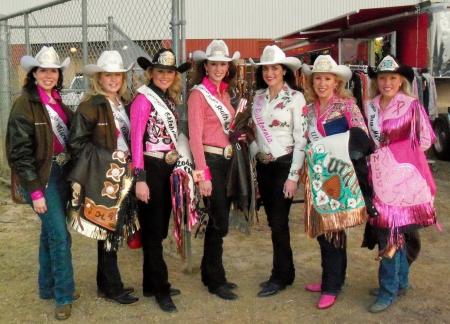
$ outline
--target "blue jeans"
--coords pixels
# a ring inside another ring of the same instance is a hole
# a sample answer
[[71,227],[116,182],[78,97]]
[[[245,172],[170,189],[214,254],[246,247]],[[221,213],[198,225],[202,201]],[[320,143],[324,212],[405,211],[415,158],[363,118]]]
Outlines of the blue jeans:
[[390,305],[397,295],[399,288],[405,289],[409,288],[408,282],[409,268],[408,261],[407,261],[405,249],[404,248],[400,250],[397,250],[392,259],[385,257],[381,259],[378,273],[380,290],[378,296],[377,301]]
[[[43,191],[47,208],[47,212],[43,214],[38,214],[41,220],[41,229],[39,251],[39,261],[40,267],[38,279],[39,287],[39,297],[43,299],[48,299],[55,298],[57,306],[68,304],[72,304],[72,298],[74,291],[74,282],[71,249],[71,236],[67,229],[65,214],[65,208],[68,200],[69,184],[66,179],[62,177],[63,171],[63,167],[53,162],[50,176],[47,188]],[[26,190],[22,189],[23,193],[29,204],[33,207],[33,204],[30,195]]]

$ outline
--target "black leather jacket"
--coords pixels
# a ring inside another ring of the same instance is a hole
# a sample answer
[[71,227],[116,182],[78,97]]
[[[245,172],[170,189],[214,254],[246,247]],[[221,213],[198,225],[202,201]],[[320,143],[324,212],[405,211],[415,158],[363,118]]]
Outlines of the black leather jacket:
[[[7,158],[12,171],[18,178],[21,185],[30,193],[39,190],[43,190],[46,188],[50,174],[54,149],[54,136],[49,115],[45,106],[42,101],[36,88],[29,92],[24,91],[23,93],[13,104],[9,118],[5,142],[6,152]],[[59,103],[68,118],[68,127],[69,127],[73,112],[59,100]]]

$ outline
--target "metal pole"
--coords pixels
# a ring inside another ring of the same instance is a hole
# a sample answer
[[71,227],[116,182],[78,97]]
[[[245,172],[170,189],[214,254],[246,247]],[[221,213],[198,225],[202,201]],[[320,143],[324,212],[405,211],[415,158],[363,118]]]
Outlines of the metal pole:
[[[83,66],[87,65],[88,63],[88,47],[87,30],[88,26],[87,17],[87,0],[82,0],[82,48],[83,52],[82,54]],[[88,83],[88,78],[84,78],[84,92],[87,93],[88,89],[89,81]]]
[[[181,19],[180,23],[181,33],[181,63],[184,63],[186,60],[186,29],[185,24],[186,26],[185,15],[185,0],[180,0],[180,13]],[[180,125],[186,126],[182,130],[186,135],[188,134],[187,123],[187,102],[186,104],[187,96],[187,85],[186,74],[182,79],[182,95],[183,105],[180,111]]]
[[177,63],[181,62],[180,61],[179,48],[179,11],[178,7],[179,5],[179,1],[177,0],[172,0],[172,19],[170,23],[172,27],[172,49],[175,55]]
[[[0,23],[0,104],[1,108],[0,112],[1,116],[1,128],[0,132],[1,136],[1,143],[3,144],[5,140],[8,120],[9,118],[12,103],[11,99],[10,66],[11,59],[10,54],[10,32],[9,27],[7,24],[8,20],[1,20]],[[8,167],[6,157],[6,153],[4,149],[4,144],[0,147],[1,155],[0,154],[1,171],[6,170]]]
[[20,11],[10,15],[4,16],[6,15],[1,15],[0,17],[0,21],[5,20],[6,20],[17,17],[23,15],[27,13],[31,13],[39,10],[44,9],[60,4],[70,1],[72,0],[56,0],[58,1],[49,2],[45,4],[34,7]]
[[108,39],[109,49],[110,51],[114,50],[114,33],[113,18],[114,17],[110,16],[108,18],[108,29],[107,27]]
[[24,29],[25,39],[25,51],[26,55],[31,55],[31,49],[30,45],[29,30],[30,30],[29,25],[29,14],[27,13],[25,14],[24,15],[24,25],[25,31]]
[[[186,269],[190,274],[193,268],[192,261],[192,234],[189,228],[189,214],[187,211],[187,204],[185,204],[185,215],[186,219],[185,224],[186,227],[185,232],[185,239],[187,267]],[[184,126],[183,132],[188,138],[187,113],[187,80],[186,73],[182,79],[182,98],[183,102],[181,111],[180,112],[180,124]],[[181,19],[180,23],[181,27],[181,63],[186,62],[186,31],[185,8],[185,0],[180,0],[180,13]]]

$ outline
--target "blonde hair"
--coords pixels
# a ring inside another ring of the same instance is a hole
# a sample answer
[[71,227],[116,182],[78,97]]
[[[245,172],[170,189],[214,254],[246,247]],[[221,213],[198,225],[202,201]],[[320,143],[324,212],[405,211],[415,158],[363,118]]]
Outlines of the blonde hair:
[[[399,75],[402,82],[400,89],[404,94],[414,98],[417,99],[417,97],[412,91],[409,81],[405,77],[400,74]],[[381,93],[378,86],[377,77],[374,78],[370,80],[369,94],[369,98],[372,99]]]
[[[345,89],[345,84],[344,80],[340,77],[334,74],[333,75],[335,76],[337,83],[338,81],[337,90],[333,93],[337,96],[343,99],[347,99],[354,98],[352,94],[349,90]],[[307,79],[306,85],[305,98],[309,102],[317,100],[319,98],[315,91],[313,87],[313,82],[314,74],[316,73],[312,73]]]
[[[103,95],[106,97],[107,95],[102,88],[100,84],[101,73],[105,72],[99,72],[94,74],[94,75],[91,79],[89,89],[85,96],[82,100],[82,102],[86,101],[93,96],[98,95]],[[122,85],[117,93],[120,99],[124,105],[128,104],[131,100],[131,97],[128,91],[127,86],[127,78],[126,71],[120,74],[124,75],[123,76]]]
[[[174,100],[175,104],[181,104],[182,102],[180,98],[180,97],[182,90],[182,77],[181,73],[175,70],[175,77],[173,82],[171,86],[168,88],[169,96]],[[146,69],[145,74],[146,75],[141,78],[142,83],[147,85],[149,84],[152,78],[152,74],[153,70],[155,67],[151,66]]]

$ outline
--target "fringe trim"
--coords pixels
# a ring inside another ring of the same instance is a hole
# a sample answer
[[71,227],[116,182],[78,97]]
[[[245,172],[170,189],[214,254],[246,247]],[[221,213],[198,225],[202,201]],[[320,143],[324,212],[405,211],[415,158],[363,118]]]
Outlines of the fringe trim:
[[107,236],[107,231],[90,222],[85,219],[78,217],[78,212],[82,211],[82,207],[80,210],[70,210],[67,215],[67,224],[76,231],[81,234],[90,238],[98,240],[106,240]]
[[235,228],[240,231],[247,235],[250,234],[250,229],[253,224],[253,219],[250,215],[251,211],[251,209],[247,211],[240,211],[234,203],[231,206],[229,216],[229,226]]
[[379,228],[390,228],[401,227],[411,225],[418,225],[424,227],[430,226],[436,223],[436,216],[435,209],[432,204],[432,202],[429,202],[413,206],[393,206],[387,205],[382,202],[376,197],[372,200],[379,213],[378,217],[369,219],[370,224]]
[[311,182],[306,172],[302,172],[305,176],[301,178],[305,185],[304,192],[305,190],[305,213],[304,222],[306,235],[311,238],[313,238],[321,234],[326,234],[327,237],[331,237],[329,233],[339,231],[365,223],[367,219],[366,207],[364,206],[353,210],[328,214],[322,214],[317,211],[314,206],[312,197]]

